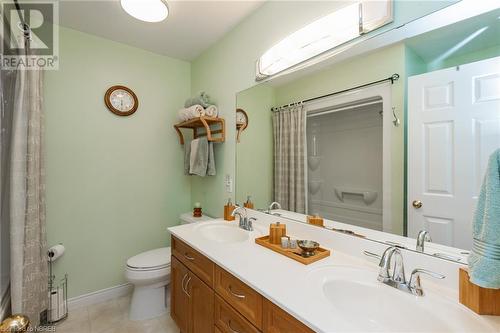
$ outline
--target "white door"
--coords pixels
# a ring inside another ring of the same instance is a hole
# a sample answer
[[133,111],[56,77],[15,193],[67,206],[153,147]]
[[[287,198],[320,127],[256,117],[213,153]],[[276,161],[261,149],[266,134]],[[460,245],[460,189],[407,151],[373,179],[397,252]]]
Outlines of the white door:
[[408,235],[415,238],[420,230],[428,230],[434,242],[464,249],[472,249],[472,221],[480,188],[490,154],[500,146],[500,57],[411,77],[408,81]]

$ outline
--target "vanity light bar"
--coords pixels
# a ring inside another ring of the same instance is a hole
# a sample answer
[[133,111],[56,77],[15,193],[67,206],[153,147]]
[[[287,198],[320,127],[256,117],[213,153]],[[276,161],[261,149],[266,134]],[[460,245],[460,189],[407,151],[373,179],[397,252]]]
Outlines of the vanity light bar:
[[370,1],[364,0],[349,5],[313,22],[288,36],[272,47],[261,56],[257,63],[257,80],[261,80],[307,60],[324,52],[330,50],[355,38],[393,21],[393,0]]

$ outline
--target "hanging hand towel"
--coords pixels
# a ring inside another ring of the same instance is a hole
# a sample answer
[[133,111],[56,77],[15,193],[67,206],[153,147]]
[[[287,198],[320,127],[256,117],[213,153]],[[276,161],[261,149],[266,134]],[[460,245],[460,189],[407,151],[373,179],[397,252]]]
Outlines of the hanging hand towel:
[[214,151],[214,143],[212,142],[208,142],[208,156],[207,175],[210,176],[215,176],[216,174],[215,160]]
[[184,174],[186,175],[190,175],[190,167],[191,149],[191,143],[185,143],[184,146]]
[[192,140],[190,146],[190,157],[189,174],[194,175],[198,175],[203,177],[207,175],[211,176],[216,174],[215,171],[215,162],[213,150],[213,143],[209,143],[206,137],[203,137],[198,139]]
[[475,284],[485,288],[500,289],[500,148],[490,156],[488,166],[479,197],[473,223],[473,246],[472,251],[468,259],[470,280]]

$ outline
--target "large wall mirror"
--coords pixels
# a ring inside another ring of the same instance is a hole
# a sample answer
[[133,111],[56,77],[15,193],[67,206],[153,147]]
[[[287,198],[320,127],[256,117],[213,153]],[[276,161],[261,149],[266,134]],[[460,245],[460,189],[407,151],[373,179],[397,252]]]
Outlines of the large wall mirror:
[[[337,62],[267,81],[237,94],[236,108],[245,110],[252,122],[236,146],[236,200],[241,203],[251,196],[256,208],[267,211],[271,202],[276,201],[282,206],[269,212],[305,222],[307,215],[319,215],[331,222],[329,226],[336,230],[359,235],[378,241],[397,244],[416,251],[417,236],[427,241],[424,253],[463,262],[472,246],[472,221],[489,156],[500,147],[500,9],[496,8],[435,29],[429,29],[425,21],[434,22],[439,12],[412,22],[412,35]],[[378,38],[390,40],[395,31],[387,31]],[[420,26],[424,32],[414,32]]]

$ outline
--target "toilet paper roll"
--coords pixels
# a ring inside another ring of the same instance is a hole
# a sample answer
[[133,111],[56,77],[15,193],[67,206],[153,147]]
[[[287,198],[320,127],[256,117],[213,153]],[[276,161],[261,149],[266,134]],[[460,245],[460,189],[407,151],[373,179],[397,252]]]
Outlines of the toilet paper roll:
[[48,251],[49,262],[50,261],[54,261],[56,260],[63,255],[65,251],[65,247],[61,244],[60,244],[50,247]]

